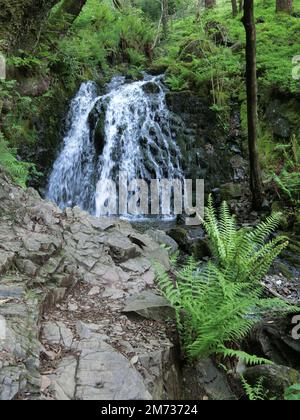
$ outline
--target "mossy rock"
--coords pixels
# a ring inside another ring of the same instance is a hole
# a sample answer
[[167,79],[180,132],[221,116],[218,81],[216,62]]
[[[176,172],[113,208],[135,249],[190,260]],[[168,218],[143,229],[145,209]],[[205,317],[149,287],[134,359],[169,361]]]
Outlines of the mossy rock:
[[232,183],[223,184],[220,188],[220,192],[222,200],[227,201],[229,201],[233,199],[238,199],[242,197],[245,193],[245,188],[243,184],[230,182]]
[[244,377],[250,385],[255,386],[260,379],[264,377],[263,387],[268,391],[267,398],[280,400],[284,399],[284,394],[287,388],[295,384],[300,383],[300,373],[296,370],[289,368],[285,366],[273,365],[264,365],[262,366],[257,366],[248,368],[244,374]]
[[185,252],[190,253],[191,249],[190,248],[190,244],[187,231],[184,228],[180,227],[176,227],[167,232],[168,236],[169,236],[179,245],[180,249],[184,251]]
[[211,256],[211,251],[209,247],[208,239],[202,238],[200,239],[199,239],[194,243],[192,245],[192,253],[196,260],[200,260]]

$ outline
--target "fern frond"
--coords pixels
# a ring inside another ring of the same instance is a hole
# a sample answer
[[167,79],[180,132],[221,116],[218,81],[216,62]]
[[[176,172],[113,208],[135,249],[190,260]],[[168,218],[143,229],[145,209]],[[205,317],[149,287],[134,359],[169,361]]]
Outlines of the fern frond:
[[238,350],[229,349],[225,347],[220,347],[218,353],[222,354],[226,357],[235,357],[244,360],[244,362],[248,365],[262,365],[264,364],[273,365],[273,362],[264,358],[256,357],[258,356],[251,355],[245,352]]
[[257,383],[253,386],[248,383],[242,375],[241,379],[244,390],[247,396],[250,401],[254,401],[261,400],[261,401],[265,400],[266,392],[263,385],[264,381],[263,377],[259,379]]

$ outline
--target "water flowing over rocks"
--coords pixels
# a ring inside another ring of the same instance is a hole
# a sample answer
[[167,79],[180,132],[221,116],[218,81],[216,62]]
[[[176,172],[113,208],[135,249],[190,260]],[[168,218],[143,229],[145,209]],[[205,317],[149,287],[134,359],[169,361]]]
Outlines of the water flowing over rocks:
[[[127,181],[143,180],[149,184],[151,180],[176,179],[183,179],[180,150],[171,131],[169,110],[166,105],[166,88],[162,82],[162,76],[156,77],[145,75],[143,80],[129,83],[122,77],[115,77],[106,87],[106,94],[98,97],[95,83],[91,82],[83,83],[70,105],[68,133],[64,139],[62,148],[54,164],[49,181],[47,197],[59,205],[62,209],[76,205],[92,214],[101,215],[128,215],[127,210],[119,211],[114,207],[120,202],[113,197],[118,191],[112,191],[111,180],[127,189]],[[137,185],[130,190],[136,195],[140,189]],[[114,201],[113,209],[106,206],[109,200]]]
[[[23,190],[13,185],[4,173],[0,172],[0,274],[0,322],[6,326],[5,335],[0,337],[0,399],[130,399],[156,399],[180,398],[180,377],[174,345],[169,338],[174,326],[170,312],[161,317],[164,300],[155,294],[154,275],[151,260],[158,261],[168,269],[169,265],[168,253],[148,235],[137,233],[128,222],[110,219],[96,219],[77,208],[61,211],[56,205],[42,200],[33,189]],[[136,298],[145,296],[144,302],[147,317],[143,317],[141,302],[136,303]]]

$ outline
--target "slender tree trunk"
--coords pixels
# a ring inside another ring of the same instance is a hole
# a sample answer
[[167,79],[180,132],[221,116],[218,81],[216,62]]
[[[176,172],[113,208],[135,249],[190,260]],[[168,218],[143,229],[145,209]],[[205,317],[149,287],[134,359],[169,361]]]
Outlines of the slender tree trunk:
[[276,0],[276,12],[285,12],[289,14],[291,14],[293,10],[293,0]]
[[239,11],[242,12],[244,8],[244,0],[239,0]]
[[249,152],[250,166],[250,183],[253,199],[253,205],[255,209],[259,210],[262,206],[264,196],[261,170],[259,160],[257,127],[258,123],[257,73],[256,50],[256,31],[254,13],[254,0],[245,0],[243,22],[246,32],[246,76],[247,98],[248,131]]
[[238,15],[238,11],[237,0],[231,0],[232,6],[232,11],[233,17],[236,17]]
[[216,5],[216,0],[205,0],[205,8],[208,9],[214,8]]
[[201,19],[201,10],[202,0],[196,0],[196,22],[199,23]]
[[162,2],[162,21],[164,36],[166,38],[168,34],[169,15],[169,0],[161,0]]

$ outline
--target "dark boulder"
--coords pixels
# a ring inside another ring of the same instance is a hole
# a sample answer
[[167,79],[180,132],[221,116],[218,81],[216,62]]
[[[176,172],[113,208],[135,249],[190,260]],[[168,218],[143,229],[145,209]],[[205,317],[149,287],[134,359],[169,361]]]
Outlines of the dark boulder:
[[156,94],[160,93],[160,88],[157,84],[152,82],[148,82],[142,86],[143,91],[147,94]]

